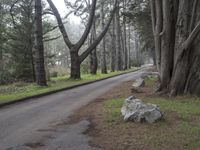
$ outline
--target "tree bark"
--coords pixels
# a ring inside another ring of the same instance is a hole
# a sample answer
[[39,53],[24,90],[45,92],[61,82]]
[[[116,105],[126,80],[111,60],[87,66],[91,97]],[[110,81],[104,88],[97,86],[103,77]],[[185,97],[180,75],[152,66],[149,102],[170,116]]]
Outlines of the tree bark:
[[[97,56],[96,47],[95,48],[91,53],[90,56],[90,73],[94,75],[97,74],[98,64]],[[93,26],[92,32],[91,35],[91,43],[89,44],[92,44],[96,39],[96,21],[94,21]]]
[[115,22],[116,28],[116,58],[117,56],[116,61],[116,69],[119,71],[123,69],[122,66],[122,60],[121,53],[122,55],[121,48],[121,35],[120,33],[121,31],[119,15],[119,1],[117,4],[117,8],[115,18],[116,24]]
[[3,52],[1,46],[0,47],[0,72],[4,71],[3,70]]
[[42,9],[41,0],[35,0],[35,25],[34,23],[35,30],[34,34],[35,40],[35,50],[36,54],[35,61],[36,81],[38,85],[43,86],[47,86],[45,70],[44,59],[44,52],[43,39],[43,35],[42,18]]
[[128,29],[128,67],[130,70],[131,66],[131,26],[129,22]]
[[[4,26],[2,22],[0,22],[0,29],[1,27],[0,32],[0,74],[3,70],[3,65],[4,67],[3,62],[3,45],[2,47],[3,42],[2,31],[4,29],[2,29]],[[3,10],[1,10],[0,15],[0,19],[3,20],[4,16],[3,12],[1,11]],[[2,6],[1,2],[0,4],[0,9],[4,9],[2,7]]]
[[161,56],[161,64],[160,71],[161,87],[159,87],[163,90],[168,90],[171,79],[171,77],[173,69],[173,61],[174,53],[175,37],[175,33],[176,21],[174,18],[174,10],[173,1],[171,0],[164,0],[162,4],[163,4],[162,9],[163,7],[163,29],[161,37],[162,37],[161,44],[161,51],[162,49]]
[[114,72],[115,70],[115,68],[116,64],[115,66],[116,58],[116,43],[115,45],[116,41],[116,36],[115,29],[116,31],[115,26],[115,18],[113,18],[112,25],[112,47],[111,51],[112,49],[111,54],[111,72]]
[[[101,73],[106,74],[107,74],[106,58],[106,42],[105,35],[102,40],[101,47]],[[104,16],[105,18],[104,9],[104,3],[105,2],[101,1],[101,16],[100,14],[101,18],[101,28],[103,32],[105,24],[104,21]]]
[[[195,77],[192,79],[197,81],[195,86],[198,88],[194,90],[200,92],[200,90],[198,87],[199,86],[199,82],[197,78],[195,80],[196,72],[199,72],[199,69],[197,69],[198,64],[195,64],[190,61],[192,56],[194,56],[193,54],[195,51],[194,46],[196,45],[192,45],[198,33],[199,32],[194,32],[198,28],[194,28],[193,32],[192,30],[191,32],[190,25],[190,20],[189,16],[191,16],[192,9],[193,9],[194,5],[191,7],[194,1],[184,0],[183,0],[179,2],[178,27],[176,33],[176,38],[177,36],[175,50],[174,65],[174,69],[171,82],[170,93],[173,97],[173,95],[177,95],[185,93],[191,92],[190,85],[191,87],[190,81],[191,83],[191,76]],[[189,42],[188,46],[185,46],[185,42],[186,44],[192,36],[191,42]],[[198,59],[193,59],[197,61],[195,62],[198,63]],[[196,27],[200,26],[199,25],[198,22]],[[195,38],[194,36],[193,38],[193,34],[195,34]],[[195,93],[193,94],[197,94],[199,93]],[[193,64],[194,66],[190,65]]]
[[[127,34],[126,29],[126,17],[124,14],[123,19],[123,29],[124,43],[124,70],[128,69],[128,56],[127,41],[127,36],[126,32]],[[123,11],[125,12],[126,9],[125,8],[126,0],[123,0]]]
[[161,57],[161,38],[160,34],[162,31],[162,18],[163,20],[162,15],[162,1],[160,0],[151,0],[151,6],[152,20],[153,24],[152,22],[153,27],[154,39],[155,45],[156,61],[157,64],[156,64],[158,72],[160,73]]
[[80,66],[81,64],[79,58],[78,52],[74,50],[70,50],[71,64],[71,69],[70,78],[73,79],[80,79],[81,78],[80,73],[81,75],[80,70]]
[[[158,51],[161,42],[160,53],[156,52],[156,62],[160,56],[161,65],[157,64],[158,69],[161,77],[161,90],[168,89],[170,95],[174,96],[184,94],[191,94],[200,95],[200,80],[199,76],[200,72],[200,55],[199,50],[200,28],[200,17],[198,13],[200,10],[200,4],[198,0],[161,0],[151,0],[152,14],[152,21],[156,51]],[[159,30],[162,29],[162,32]],[[162,6],[160,5],[162,2]],[[162,54],[159,56],[157,55]]]

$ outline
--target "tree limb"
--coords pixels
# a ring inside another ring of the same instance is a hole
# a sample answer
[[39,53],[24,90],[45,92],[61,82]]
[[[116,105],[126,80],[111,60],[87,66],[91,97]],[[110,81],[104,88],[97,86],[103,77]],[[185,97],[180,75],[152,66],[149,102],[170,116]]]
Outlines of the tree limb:
[[53,0],[47,0],[47,1],[49,4],[57,20],[59,28],[62,34],[64,40],[69,49],[74,46],[70,40],[67,33],[63,23],[60,15],[57,9],[52,1]]
[[190,24],[190,33],[192,31],[195,21],[195,13],[197,9],[198,0],[195,0],[193,4],[192,13]]
[[117,7],[116,3],[117,5],[117,1],[115,1],[114,9],[113,10],[111,14],[111,16],[107,24],[104,29],[98,37],[86,50],[86,51],[83,52],[80,56],[80,62],[83,62],[88,55],[92,52],[101,41],[107,32],[111,23],[117,8],[116,5]]
[[96,5],[96,0],[93,0],[92,5],[90,12],[90,16],[85,30],[82,36],[79,41],[75,44],[75,49],[76,51],[80,50],[81,47],[84,43],[87,38],[88,35],[92,26],[95,15]]
[[61,36],[62,35],[52,38],[45,38],[44,36],[43,41],[43,42],[47,42],[56,40],[60,38]]
[[[53,31],[57,29],[59,26],[57,26],[59,25],[55,26],[43,33],[43,35],[49,34],[48,33]],[[64,24],[68,23],[66,22],[68,21],[64,22],[62,23]]]
[[200,31],[200,21],[199,21],[196,26],[193,30],[189,36],[185,42],[184,40],[184,43],[182,45],[182,49],[185,50],[189,48],[192,44],[199,33]]

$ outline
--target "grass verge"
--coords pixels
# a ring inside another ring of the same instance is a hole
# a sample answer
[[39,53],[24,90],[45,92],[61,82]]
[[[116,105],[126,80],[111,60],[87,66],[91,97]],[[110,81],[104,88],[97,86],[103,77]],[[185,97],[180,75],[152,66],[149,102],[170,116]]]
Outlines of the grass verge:
[[[153,150],[166,150],[170,149],[179,150],[199,150],[200,144],[200,98],[196,97],[183,96],[179,97],[172,98],[164,97],[156,95],[150,95],[144,91],[144,93],[136,94],[138,93],[131,93],[146,102],[151,103],[157,104],[161,109],[164,113],[164,120],[153,124],[144,124],[129,122],[127,123],[123,122],[121,114],[121,108],[123,104],[125,98],[113,99],[107,100],[103,102],[102,108],[103,112],[102,116],[102,124],[98,125],[104,127],[101,132],[104,134],[110,135],[109,139],[106,139],[106,135],[104,140],[109,140],[109,146],[105,143],[97,146],[109,149],[115,149],[140,150],[144,149]],[[152,89],[153,83],[154,85],[157,80],[153,78],[145,79],[146,83],[145,89]],[[113,137],[112,134],[116,136],[117,138]],[[101,131],[100,127],[96,127]],[[110,143],[115,142],[112,144]]]
[[114,76],[119,74],[126,73],[136,70],[138,68],[132,68],[134,69],[124,71],[114,72],[107,74],[100,74],[94,75],[86,74],[82,75],[82,79],[80,80],[73,80],[69,79],[69,76],[68,76],[53,78],[48,82],[48,86],[46,87],[40,87],[33,83],[25,83],[19,82],[21,83],[16,83],[8,85],[0,86],[0,104],[13,101],[24,98],[41,94],[57,90],[85,83],[97,80]]

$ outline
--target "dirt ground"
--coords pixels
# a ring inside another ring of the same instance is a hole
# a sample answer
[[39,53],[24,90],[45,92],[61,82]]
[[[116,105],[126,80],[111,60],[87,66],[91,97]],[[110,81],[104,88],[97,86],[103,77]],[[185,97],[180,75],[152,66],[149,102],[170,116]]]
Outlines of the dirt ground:
[[[181,123],[184,118],[180,117],[177,113],[169,111],[165,114],[165,118],[166,119],[154,124],[138,123],[134,123],[130,122],[126,123],[123,121],[122,116],[116,117],[113,121],[108,119],[110,114],[105,108],[105,102],[114,99],[126,98],[133,95],[134,96],[142,99],[146,97],[157,97],[157,95],[153,94],[155,86],[154,84],[150,84],[141,89],[137,90],[131,89],[133,81],[129,81],[109,91],[97,99],[92,103],[84,107],[77,112],[72,116],[71,115],[70,123],[75,123],[81,120],[86,119],[90,121],[91,125],[89,129],[84,133],[92,137],[90,144],[94,146],[102,148],[106,150],[167,150],[171,149],[176,150],[183,150],[188,149],[188,144],[190,143],[185,136],[178,132],[182,132],[177,129],[177,125],[181,124]],[[199,148],[189,146],[192,150],[196,150]],[[197,138],[192,140],[198,140]]]

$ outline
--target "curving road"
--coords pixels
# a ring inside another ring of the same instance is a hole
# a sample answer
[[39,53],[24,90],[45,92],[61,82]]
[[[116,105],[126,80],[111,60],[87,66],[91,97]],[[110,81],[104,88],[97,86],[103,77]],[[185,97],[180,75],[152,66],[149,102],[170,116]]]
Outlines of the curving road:
[[115,86],[119,85],[123,82],[135,79],[147,73],[148,68],[138,71],[127,74],[122,75],[101,81],[69,90],[61,92],[47,96],[8,106],[0,109],[0,150],[23,150],[38,149],[45,150],[43,149],[52,150],[81,150],[94,150],[99,148],[93,148],[87,145],[89,138],[82,134],[81,133],[86,130],[89,124],[87,121],[83,121],[78,124],[74,125],[68,125],[63,123],[72,113],[114,87]]

